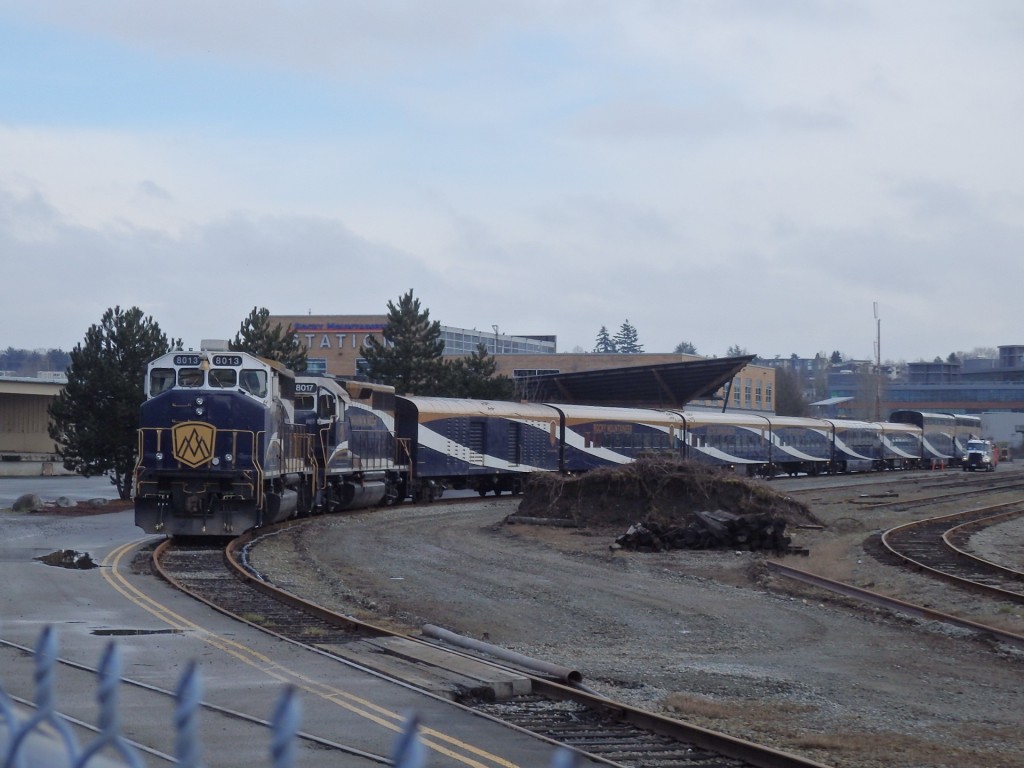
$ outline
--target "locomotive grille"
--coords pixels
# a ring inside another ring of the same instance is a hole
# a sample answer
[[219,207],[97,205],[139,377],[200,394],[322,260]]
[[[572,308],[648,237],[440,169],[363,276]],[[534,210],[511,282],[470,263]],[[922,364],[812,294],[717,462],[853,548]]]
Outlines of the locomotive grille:
[[467,447],[469,451],[468,462],[472,464],[480,465],[484,465],[485,441],[485,424],[481,421],[472,421],[469,425],[469,430],[467,442]]

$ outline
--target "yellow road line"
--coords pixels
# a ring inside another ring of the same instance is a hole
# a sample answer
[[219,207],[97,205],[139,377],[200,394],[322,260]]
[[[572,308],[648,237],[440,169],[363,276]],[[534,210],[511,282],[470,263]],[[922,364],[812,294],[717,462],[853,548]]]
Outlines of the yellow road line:
[[[219,635],[187,619],[138,589],[127,580],[120,568],[122,560],[150,538],[144,538],[118,546],[102,560],[102,575],[109,585],[127,599],[174,629],[190,631],[203,641],[280,682],[290,684],[309,694],[330,702],[395,733],[401,732],[405,716],[330,685],[322,683],[281,665],[245,645]],[[420,732],[424,745],[472,768],[487,768],[494,765],[503,768],[518,768],[516,764],[445,733],[429,728],[421,727]],[[453,751],[449,746],[467,753],[472,757]]]

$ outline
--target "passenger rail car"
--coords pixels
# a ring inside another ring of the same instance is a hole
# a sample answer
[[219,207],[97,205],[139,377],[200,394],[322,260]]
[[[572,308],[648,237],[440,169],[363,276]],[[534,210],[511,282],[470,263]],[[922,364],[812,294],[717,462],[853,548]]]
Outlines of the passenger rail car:
[[605,466],[613,466],[633,462],[638,456],[665,453],[678,454],[683,437],[684,420],[674,412],[650,409],[558,404],[549,404],[559,418],[561,437],[560,470],[566,473],[578,473]]
[[363,398],[355,398],[335,380],[295,376],[277,363],[242,352],[203,350],[168,353],[149,364],[145,384],[146,398],[141,407],[135,482],[135,522],[144,532],[186,536],[235,535],[251,527],[273,523],[297,515],[367,505],[398,498],[409,471],[395,460],[401,455],[394,437],[393,412],[375,407],[374,398],[388,397],[386,392],[358,392]]
[[908,412],[899,422],[874,422],[703,411],[683,411],[559,404],[520,404],[438,398],[397,398],[398,430],[414,450],[414,486],[422,491],[416,498],[435,498],[445,487],[474,488],[482,493],[518,490],[524,471],[575,473],[631,462],[641,455],[669,455],[764,476],[912,469],[950,460],[958,448],[956,425],[979,432],[980,418],[918,413],[918,424]]
[[396,435],[410,447],[412,474],[409,495],[418,500],[432,500],[441,496],[446,488],[477,490],[483,496],[489,493],[520,492],[525,474],[538,471],[559,471],[562,467],[560,454],[563,436],[557,412],[548,405],[433,397],[397,397],[396,402]]
[[901,409],[891,412],[890,422],[912,424],[920,430],[922,442],[922,458],[951,464],[962,460],[965,454],[967,441],[981,436],[981,417],[965,415],[958,415]]

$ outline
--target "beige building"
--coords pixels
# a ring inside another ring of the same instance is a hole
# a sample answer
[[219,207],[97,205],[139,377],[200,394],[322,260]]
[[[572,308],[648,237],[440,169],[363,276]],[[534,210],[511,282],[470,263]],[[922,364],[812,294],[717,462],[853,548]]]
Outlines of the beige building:
[[[616,354],[578,353],[557,353],[555,336],[520,336],[500,334],[496,328],[491,331],[442,327],[447,351],[454,357],[472,352],[481,342],[496,359],[498,373],[514,379],[541,374],[586,372],[605,369],[655,365],[703,360],[700,356],[671,353]],[[294,331],[300,344],[305,347],[310,371],[343,377],[354,377],[361,373],[359,349],[370,335],[380,335],[387,322],[387,315],[271,315],[270,320]],[[734,379],[729,394],[728,409],[775,412],[775,370],[767,366],[746,365]],[[691,406],[721,409],[726,394],[724,387],[713,399],[691,402]]]
[[49,418],[47,408],[64,386],[63,381],[53,381],[42,379],[0,377],[0,477],[5,476],[52,474],[63,471],[56,453],[54,441],[48,434]]
[[343,377],[355,377],[359,372],[360,348],[371,335],[380,335],[387,322],[387,315],[361,315],[347,316],[325,315],[271,315],[268,321],[272,324],[279,324],[295,332],[298,341],[306,350],[310,373],[323,373]]

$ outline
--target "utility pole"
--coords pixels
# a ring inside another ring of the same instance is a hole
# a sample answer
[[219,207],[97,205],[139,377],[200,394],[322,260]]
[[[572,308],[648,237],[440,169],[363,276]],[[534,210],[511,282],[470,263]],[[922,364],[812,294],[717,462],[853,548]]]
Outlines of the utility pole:
[[881,421],[881,365],[880,342],[880,332],[881,322],[878,309],[878,303],[874,301],[874,315],[876,323],[875,360],[875,421]]

